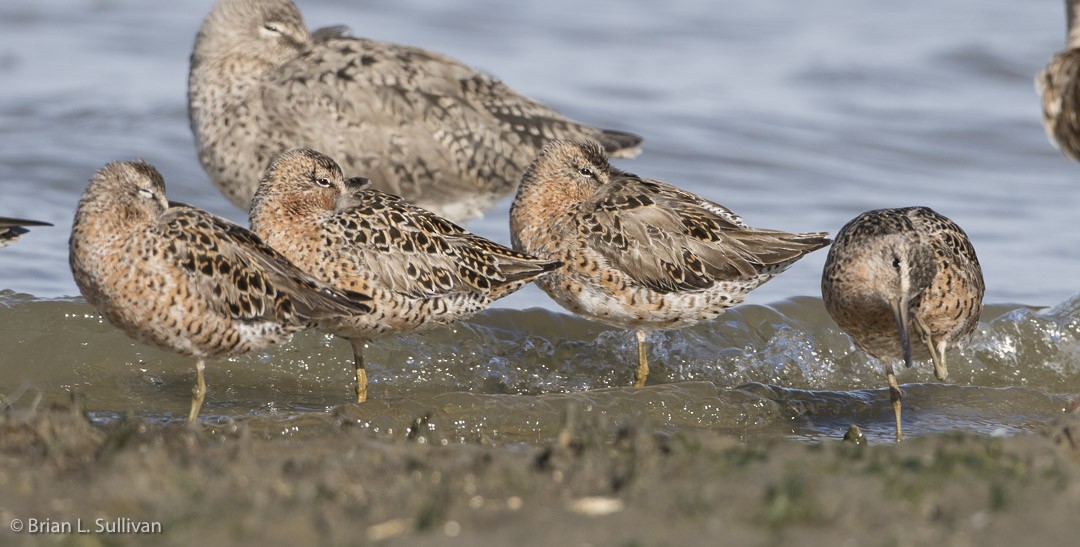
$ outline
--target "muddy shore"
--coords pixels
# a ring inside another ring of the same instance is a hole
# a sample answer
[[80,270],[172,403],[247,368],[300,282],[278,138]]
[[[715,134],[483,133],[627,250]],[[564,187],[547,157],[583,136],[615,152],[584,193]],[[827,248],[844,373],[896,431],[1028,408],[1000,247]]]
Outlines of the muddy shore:
[[[698,431],[666,433],[652,423],[613,424],[603,412],[567,407],[564,428],[549,442],[534,444],[486,442],[446,443],[426,435],[422,415],[397,437],[350,426],[351,405],[309,417],[301,428],[255,417],[194,426],[129,419],[95,426],[74,404],[5,411],[0,419],[0,544],[134,545],[148,539],[139,533],[97,533],[97,522],[115,523],[132,530],[140,525],[160,523],[153,542],[167,545],[234,544],[587,545],[744,545],[748,544],[865,545],[947,544],[952,545],[1067,544],[1076,538],[1076,515],[1080,513],[1080,416],[1071,415],[1052,421],[1033,434],[1001,438],[947,433],[912,439],[898,446],[832,441],[810,444],[780,438],[744,440],[727,434]],[[33,519],[37,527],[71,525],[74,531],[31,533],[25,528]],[[16,518],[25,529],[15,534],[11,525]]]

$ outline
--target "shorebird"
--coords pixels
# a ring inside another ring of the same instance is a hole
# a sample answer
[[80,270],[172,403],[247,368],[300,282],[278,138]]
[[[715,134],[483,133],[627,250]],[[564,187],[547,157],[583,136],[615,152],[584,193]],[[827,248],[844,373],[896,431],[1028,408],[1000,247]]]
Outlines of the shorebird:
[[1080,26],[1077,22],[1079,0],[1066,0],[1067,33],[1065,49],[1055,54],[1046,67],[1038,73],[1035,79],[1036,90],[1041,96],[1044,127],[1051,142],[1071,159],[1080,161]]
[[71,271],[82,294],[108,321],[141,342],[196,358],[196,379],[188,421],[196,421],[206,393],[204,373],[206,359],[235,356],[260,347],[287,341],[293,333],[313,326],[320,321],[370,312],[369,298],[360,293],[336,291],[307,275],[244,228],[201,210],[167,201],[163,178],[153,166],[141,161],[109,163],[92,177],[78,205],[69,245]]
[[339,289],[359,291],[371,295],[373,312],[355,315],[326,330],[351,341],[354,359],[357,402],[367,400],[367,377],[363,356],[364,346],[376,336],[416,331],[469,317],[541,275],[560,266],[558,261],[543,260],[515,251],[468,232],[443,218],[394,196],[368,187],[367,178],[345,179],[336,161],[311,149],[293,149],[276,158],[263,176],[250,208],[250,228],[266,242],[302,268]]
[[188,97],[189,115],[201,162],[210,179],[236,205],[248,209],[260,175],[275,156],[293,147],[312,147],[340,160],[347,173],[368,176],[377,187],[456,222],[476,215],[512,191],[526,165],[544,144],[553,138],[589,138],[601,142],[613,156],[634,157],[642,138],[628,133],[598,129],[570,120],[551,108],[518,93],[494,77],[479,72],[445,55],[410,46],[348,36],[343,26],[309,33],[299,9],[289,0],[220,0],[204,19],[195,41],[189,76]]
[[583,317],[637,332],[638,362],[634,385],[644,387],[648,373],[645,341],[648,330],[684,327],[712,318],[731,306],[740,303],[748,292],[776,276],[804,255],[830,243],[826,233],[791,233],[747,227],[739,216],[727,208],[666,183],[623,172],[611,166],[602,147],[594,143],[558,141],[548,144],[526,170],[511,208],[510,226],[514,248],[541,258],[565,262],[565,267],[538,280],[537,285],[563,307]]
[[52,226],[52,224],[46,222],[14,218],[0,217],[0,248],[4,247],[14,242],[22,235],[30,231],[25,227],[32,226]]
[[[946,352],[949,346],[970,335],[977,325],[982,306],[984,284],[981,268],[969,238],[957,224],[926,206],[868,211],[858,216],[839,231],[828,255],[822,277],[822,296],[829,314],[857,345],[884,364],[895,420],[897,442],[902,441],[901,394],[891,361],[900,357],[911,368],[913,359],[933,358],[936,378],[947,379]],[[921,341],[923,345],[912,345],[912,338]]]

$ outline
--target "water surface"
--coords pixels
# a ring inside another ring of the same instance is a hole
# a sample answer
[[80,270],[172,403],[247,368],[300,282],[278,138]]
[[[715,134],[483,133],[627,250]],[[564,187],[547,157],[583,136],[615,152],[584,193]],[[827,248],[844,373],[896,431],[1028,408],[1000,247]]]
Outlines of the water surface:
[[[1078,388],[1076,286],[1080,241],[1075,225],[1080,168],[1049,145],[1043,132],[1032,77],[1064,40],[1064,10],[1060,1],[954,0],[859,4],[837,0],[769,1],[574,2],[554,0],[544,3],[308,0],[299,3],[311,27],[345,23],[360,35],[415,44],[448,53],[583,121],[645,135],[645,153],[618,166],[677,184],[735,209],[752,225],[793,231],[836,230],[864,209],[922,204],[951,217],[969,232],[985,270],[989,308],[969,348],[951,360],[950,384],[934,384],[926,366],[902,373],[909,434],[955,429],[1012,433],[1059,411]],[[172,197],[244,223],[245,217],[210,185],[196,160],[185,107],[187,60],[195,31],[212,1],[150,3],[133,0],[46,0],[0,4],[0,214],[53,221],[0,253],[0,312],[0,393],[62,397],[71,389],[86,394],[90,408],[105,417],[132,412],[165,418],[183,415],[192,378],[188,360],[136,344],[100,320],[79,298],[67,267],[66,242],[75,205],[90,175],[108,161],[143,157],[160,168]],[[498,303],[498,308],[456,328],[373,343],[374,403],[352,418],[400,423],[413,409],[440,408],[439,428],[495,434],[515,422],[528,438],[558,422],[544,417],[570,404],[609,405],[613,412],[646,412],[677,427],[783,432],[811,438],[838,435],[854,419],[887,438],[891,418],[880,366],[856,351],[823,312],[817,288],[826,251],[818,251],[752,294],[746,305],[709,324],[650,337],[656,387],[629,391],[633,337],[567,315],[533,286]],[[345,344],[309,333],[290,346],[211,367],[208,416],[299,416],[347,402],[349,367]],[[509,202],[505,201],[468,227],[505,244]]]

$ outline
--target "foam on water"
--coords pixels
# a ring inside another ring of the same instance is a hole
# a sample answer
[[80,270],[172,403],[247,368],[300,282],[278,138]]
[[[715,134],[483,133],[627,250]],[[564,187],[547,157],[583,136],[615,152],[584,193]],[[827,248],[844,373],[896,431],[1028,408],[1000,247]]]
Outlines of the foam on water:
[[[533,442],[557,435],[570,408],[595,409],[617,422],[643,416],[670,429],[704,428],[746,435],[792,435],[805,438],[839,437],[850,423],[857,422],[871,438],[889,439],[893,419],[881,365],[854,348],[828,317],[819,299],[797,298],[766,306],[741,306],[718,320],[679,331],[661,331],[650,336],[653,385],[641,390],[630,388],[635,350],[633,335],[546,310],[491,310],[469,322],[416,335],[373,341],[368,356],[371,391],[369,403],[348,406],[352,391],[351,355],[346,343],[314,332],[299,335],[287,346],[208,365],[209,392],[203,415],[210,421],[246,416],[266,421],[268,429],[294,428],[308,414],[331,412],[336,420],[403,436],[413,421],[421,419],[438,442],[462,442],[484,438],[510,442]],[[99,420],[109,421],[131,414],[160,420],[184,417],[193,380],[192,360],[138,344],[107,324],[80,299],[41,299],[4,291],[0,296],[0,347],[5,348],[5,366],[0,369],[0,391],[20,405],[66,398],[75,391]],[[910,436],[954,429],[992,434],[1021,432],[1061,412],[1080,383],[1076,344],[1080,329],[1079,296],[1045,311],[1010,305],[989,305],[970,348],[950,353],[950,382],[935,383],[929,362],[898,373],[905,393],[905,430]]]

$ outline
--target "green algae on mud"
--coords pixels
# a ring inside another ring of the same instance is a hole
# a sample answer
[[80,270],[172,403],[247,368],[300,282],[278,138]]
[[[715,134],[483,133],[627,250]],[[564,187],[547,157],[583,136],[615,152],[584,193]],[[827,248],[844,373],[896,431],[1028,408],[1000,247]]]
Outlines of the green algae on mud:
[[[425,441],[424,434],[393,434],[349,426],[339,412],[313,414],[309,419],[326,422],[303,437],[254,434],[246,418],[195,427],[133,419],[93,425],[76,406],[55,405],[35,410],[7,409],[0,417],[0,541],[6,544],[34,544],[42,538],[9,531],[12,519],[94,520],[122,518],[162,523],[158,543],[306,543],[337,544],[405,540],[411,544],[703,544],[772,543],[796,539],[802,544],[833,544],[839,537],[859,544],[1067,542],[1074,537],[1074,516],[1080,508],[1080,417],[1073,415],[1045,424],[1038,434],[1002,438],[952,433],[915,438],[900,445],[857,445],[837,440],[811,444],[776,438],[741,440],[733,435],[700,430],[664,431],[647,418],[617,424],[604,412],[571,403],[554,438],[540,443],[502,442],[485,439],[444,445]],[[49,540],[117,544],[142,543],[138,535],[97,536],[90,534]],[[400,428],[423,432],[423,415]]]

